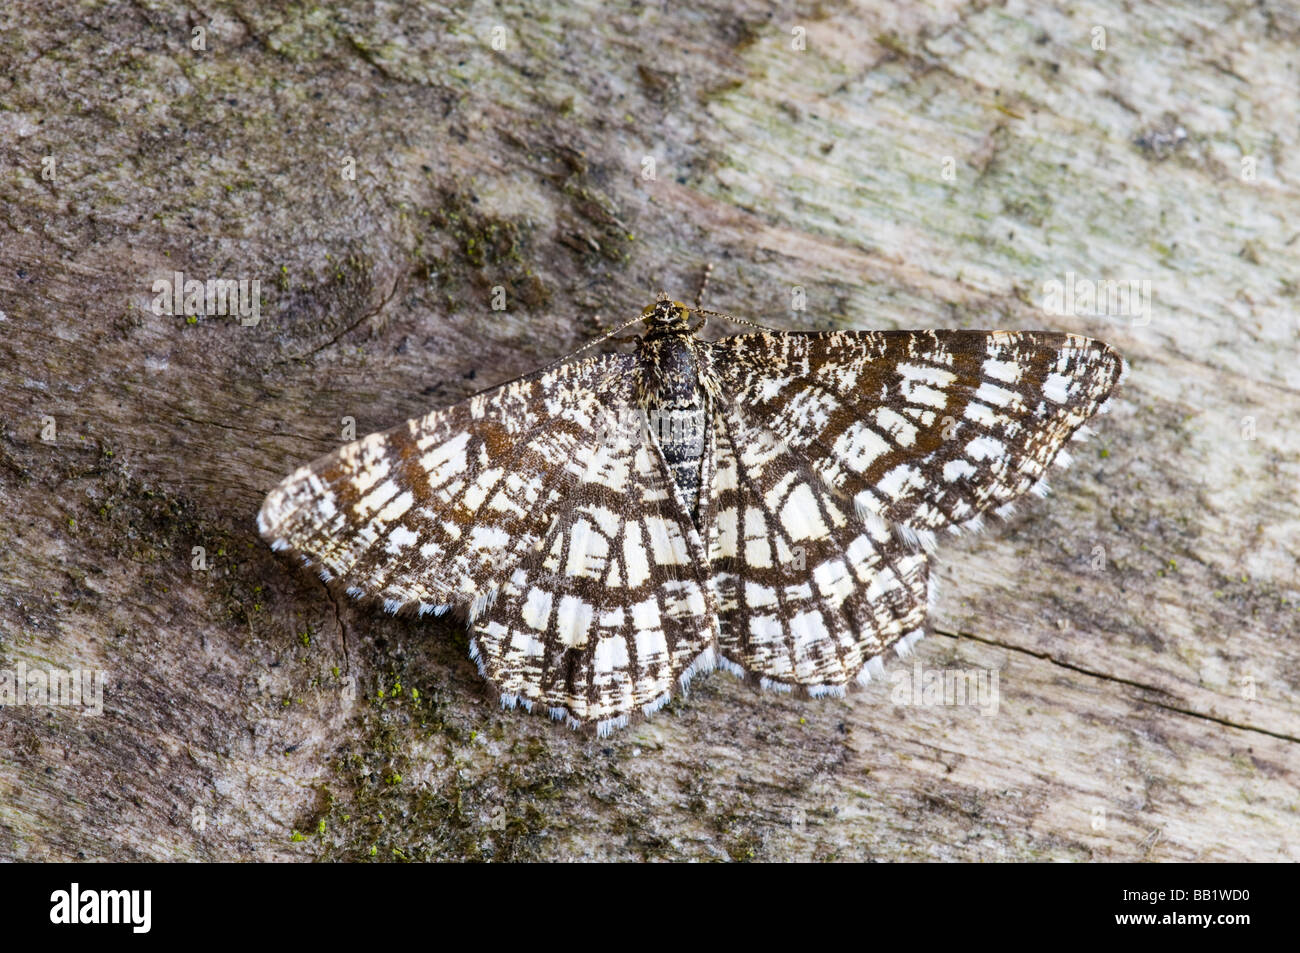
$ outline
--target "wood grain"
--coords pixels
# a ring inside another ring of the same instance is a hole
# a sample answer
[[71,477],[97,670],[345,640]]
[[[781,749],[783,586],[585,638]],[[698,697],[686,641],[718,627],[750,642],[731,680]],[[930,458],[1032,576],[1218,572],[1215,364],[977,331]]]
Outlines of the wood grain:
[[[0,667],[85,668],[108,673],[101,718],[64,707],[0,708],[0,859],[607,859],[1300,860],[1300,323],[1297,319],[1299,20],[1292,9],[1248,3],[1038,5],[822,3],[813,15],[771,4],[410,4],[378,19],[366,3],[275,9],[235,2],[203,14],[169,3],[70,9],[37,2],[0,18]],[[807,702],[756,693],[716,673],[651,721],[601,742],[492,704],[452,623],[391,619],[341,601],[264,549],[252,524],[263,493],[292,468],[338,445],[348,416],[361,436],[537,367],[637,313],[661,287],[689,297],[705,262],[715,262],[708,306],[778,327],[1044,327],[1104,337],[1133,367],[1112,411],[1053,489],[978,537],[944,541],[934,633],[882,683],[848,699]],[[261,322],[154,314],[152,281],[173,273],[261,281]],[[1150,281],[1150,317],[1047,313],[1043,288],[1067,277]],[[900,703],[897,686],[916,668],[998,674],[998,707]],[[191,569],[199,545],[211,568]]]

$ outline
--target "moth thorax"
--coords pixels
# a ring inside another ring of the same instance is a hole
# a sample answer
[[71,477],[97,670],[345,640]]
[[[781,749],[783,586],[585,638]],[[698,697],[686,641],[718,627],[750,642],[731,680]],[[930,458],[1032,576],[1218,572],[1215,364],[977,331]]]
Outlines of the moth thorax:
[[643,310],[642,319],[649,329],[649,338],[664,334],[684,333],[688,326],[687,318],[690,310],[682,303],[669,299],[666,293],[661,293],[656,302]]

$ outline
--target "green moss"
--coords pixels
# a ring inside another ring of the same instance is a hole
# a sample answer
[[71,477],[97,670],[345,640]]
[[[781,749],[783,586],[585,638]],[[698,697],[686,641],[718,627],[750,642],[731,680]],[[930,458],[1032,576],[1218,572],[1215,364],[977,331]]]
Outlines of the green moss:
[[[574,757],[552,750],[551,725],[488,711],[486,723],[467,722],[443,705],[440,692],[402,663],[381,680],[385,691],[370,690],[345,736],[354,739],[332,762],[329,795],[298,825],[310,831],[325,821],[328,835],[321,837],[322,859],[402,861],[461,860],[527,860],[554,855],[555,840],[582,812],[574,809],[598,787],[609,788],[608,762],[602,758]],[[612,771],[621,787],[614,804],[635,805],[640,799],[617,771]],[[628,818],[621,828],[634,833],[640,826],[634,806],[617,813]]]
[[523,223],[483,213],[477,208],[473,197],[453,190],[439,189],[428,207],[417,211],[423,229],[415,235],[414,252],[420,274],[438,286],[449,311],[456,312],[459,299],[471,296],[478,301],[488,300],[497,286],[505,289],[507,309],[522,307],[529,310],[543,310],[551,301],[551,293],[529,268],[532,228]]

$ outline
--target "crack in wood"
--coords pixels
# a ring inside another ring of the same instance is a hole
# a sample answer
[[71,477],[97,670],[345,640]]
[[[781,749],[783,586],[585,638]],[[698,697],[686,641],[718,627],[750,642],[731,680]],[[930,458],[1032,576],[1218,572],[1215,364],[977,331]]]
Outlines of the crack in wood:
[[400,274],[394,281],[390,292],[372,309],[366,312],[354,322],[339,332],[333,337],[316,348],[302,355],[292,358],[286,358],[276,362],[277,366],[293,361],[302,361],[312,357],[335,344],[343,337],[369,319],[373,317],[383,310],[394,297],[401,281]]
[[[930,632],[956,639],[966,639],[1011,651],[1015,651],[1076,673],[1141,690],[1176,698],[1173,693],[1164,689],[1079,666],[1059,659],[1046,652],[1037,652],[1027,648],[976,635],[968,632],[957,632],[931,627]],[[1300,743],[1300,738],[1264,728],[1240,723],[1206,713],[1165,703],[1154,699],[1141,699],[1146,703],[1170,712],[1209,721],[1222,726],[1256,733],[1292,743]]]
[[324,581],[320,581],[320,585],[324,588],[331,603],[343,651],[344,663],[344,673],[350,676],[350,655],[348,646],[347,629],[342,619],[337,599],[331,589]]

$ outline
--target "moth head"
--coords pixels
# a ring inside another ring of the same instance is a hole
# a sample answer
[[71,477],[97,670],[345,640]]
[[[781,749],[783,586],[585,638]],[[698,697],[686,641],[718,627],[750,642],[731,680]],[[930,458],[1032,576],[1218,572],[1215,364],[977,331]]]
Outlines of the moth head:
[[655,303],[646,307],[642,314],[642,319],[651,331],[674,331],[686,328],[690,308],[681,302],[671,300],[667,293],[661,291]]

